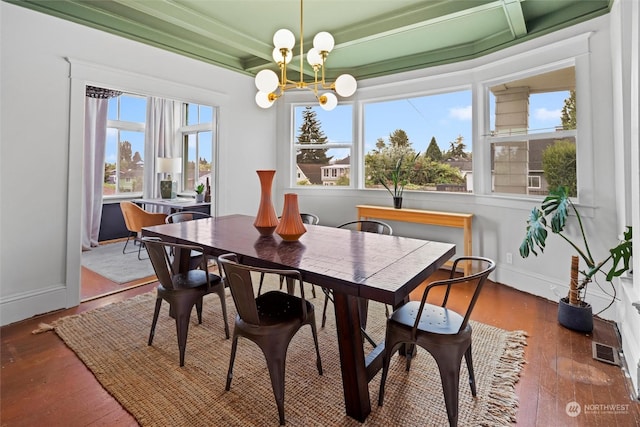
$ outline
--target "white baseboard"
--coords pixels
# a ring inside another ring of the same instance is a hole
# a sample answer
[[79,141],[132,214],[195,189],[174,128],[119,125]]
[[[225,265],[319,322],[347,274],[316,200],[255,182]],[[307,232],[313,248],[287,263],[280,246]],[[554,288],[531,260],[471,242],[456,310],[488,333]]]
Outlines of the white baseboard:
[[39,314],[46,313],[57,310],[67,308],[67,287],[63,284],[57,284],[46,288],[37,290],[36,292],[26,292],[9,296],[0,300],[0,325],[2,326],[35,316]]

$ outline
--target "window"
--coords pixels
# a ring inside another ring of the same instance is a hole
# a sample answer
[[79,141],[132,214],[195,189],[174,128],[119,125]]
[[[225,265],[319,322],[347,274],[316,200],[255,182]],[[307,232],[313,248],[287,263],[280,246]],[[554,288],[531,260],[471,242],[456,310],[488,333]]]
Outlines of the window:
[[122,193],[141,193],[143,188],[144,156],[144,135],[146,111],[146,98],[130,94],[123,94],[117,97],[109,98],[108,106],[107,136],[105,158],[105,172],[103,190],[103,195],[114,195]]
[[183,171],[183,188],[186,190],[191,190],[201,183],[206,185],[208,179],[212,184],[213,144],[214,112],[212,107],[203,105],[184,103],[182,106],[182,124],[180,131],[182,135],[183,147]]
[[[472,191],[472,143],[471,139],[472,121],[472,99],[470,90],[466,90],[419,97],[398,99],[390,101],[368,103],[364,105],[364,118],[365,188],[384,188],[380,180],[389,181],[391,172],[399,160],[403,159],[406,181],[405,190],[465,192]],[[408,159],[414,160],[412,164],[408,164]]]
[[293,143],[296,168],[294,172],[296,179],[295,186],[351,186],[351,160],[353,132],[352,116],[353,109],[352,105],[340,105],[331,111],[326,111],[319,107],[294,106],[294,138]]
[[576,113],[575,70],[574,66],[489,86],[489,101],[490,129],[488,133],[491,144],[492,176],[492,192],[497,193],[505,193],[539,195],[547,195],[550,188],[560,185],[569,186],[571,196],[577,196],[576,159]]
[[539,176],[531,176],[531,174],[528,178],[528,185],[529,189],[539,189],[541,186],[540,181],[541,183],[541,177]]

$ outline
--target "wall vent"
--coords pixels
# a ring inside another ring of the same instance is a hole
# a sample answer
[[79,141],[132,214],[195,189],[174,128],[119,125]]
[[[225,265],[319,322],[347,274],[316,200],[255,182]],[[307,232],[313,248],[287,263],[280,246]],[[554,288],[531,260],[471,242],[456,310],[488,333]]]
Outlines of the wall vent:
[[592,342],[592,348],[593,358],[600,361],[614,365],[620,365],[617,349],[611,346],[596,342]]

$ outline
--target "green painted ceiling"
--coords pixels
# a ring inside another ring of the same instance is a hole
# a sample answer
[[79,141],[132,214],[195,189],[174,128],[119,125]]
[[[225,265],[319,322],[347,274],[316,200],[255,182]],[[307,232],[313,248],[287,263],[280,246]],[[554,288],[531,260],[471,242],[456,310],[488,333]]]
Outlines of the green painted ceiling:
[[[308,0],[303,3],[304,53],[312,46],[313,36],[320,31],[329,31],[334,37],[337,44],[327,60],[328,77],[332,78],[343,72],[351,73],[358,79],[390,74],[473,58],[608,13],[611,0]],[[273,33],[280,28],[289,28],[297,37],[294,55],[299,54],[300,21],[300,1],[294,0],[3,0],[8,2],[247,74],[254,74],[264,68],[277,69],[271,58]],[[294,56],[291,66],[295,70],[299,60]]]

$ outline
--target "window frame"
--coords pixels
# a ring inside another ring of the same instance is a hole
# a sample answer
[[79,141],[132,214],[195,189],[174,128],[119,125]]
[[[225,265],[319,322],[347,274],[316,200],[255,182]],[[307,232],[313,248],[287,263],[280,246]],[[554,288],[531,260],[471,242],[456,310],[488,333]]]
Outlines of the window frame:
[[[474,197],[474,204],[528,208],[532,200],[543,196],[526,196],[510,194],[492,194],[491,189],[491,170],[490,147],[484,130],[489,128],[489,98],[487,92],[489,87],[499,82],[570,66],[575,67],[577,121],[578,125],[576,139],[580,139],[580,148],[576,154],[579,204],[585,208],[593,206],[594,177],[590,172],[594,166],[593,133],[591,122],[591,55],[589,46],[592,32],[585,32],[549,42],[541,39],[539,43],[527,46],[526,50],[513,47],[473,60],[408,72],[403,76],[399,74],[369,79],[363,82],[348,103],[353,103],[354,143],[351,160],[352,176],[350,190],[375,192],[381,190],[365,189],[361,177],[364,164],[363,144],[363,103],[400,97],[410,97],[471,87],[473,107],[472,130],[472,156],[474,176],[472,194],[439,192],[411,192],[404,195],[421,201],[436,197],[441,201],[457,200],[461,197]],[[277,132],[287,143],[278,144],[278,168],[285,171],[290,185],[295,174],[291,143],[294,123],[292,105],[315,105],[316,101],[310,94],[302,92],[287,94],[277,111],[285,118]],[[313,194],[313,188],[301,186],[290,186],[292,190]],[[335,186],[323,191],[339,191]]]

